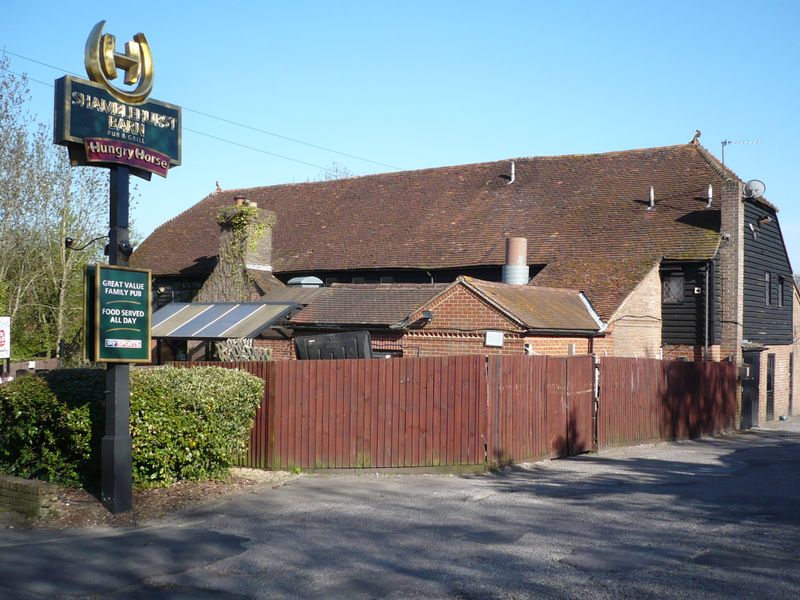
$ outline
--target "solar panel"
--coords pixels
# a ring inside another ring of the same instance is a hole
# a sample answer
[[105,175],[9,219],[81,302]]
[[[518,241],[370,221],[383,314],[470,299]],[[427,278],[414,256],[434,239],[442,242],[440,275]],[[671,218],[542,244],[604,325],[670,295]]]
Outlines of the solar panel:
[[170,303],[159,310],[152,315],[152,327],[155,328],[163,322],[177,313],[186,309],[188,305],[187,303]]
[[181,326],[170,333],[170,337],[188,338],[203,337],[214,337],[209,335],[200,333],[215,321],[219,319],[226,313],[235,308],[239,304],[219,303],[204,305],[208,307]]
[[248,337],[253,337],[262,331],[272,323],[282,318],[298,305],[292,301],[285,303],[171,303],[155,313],[152,320],[159,324],[153,327],[152,336],[159,338],[188,339],[218,339]]

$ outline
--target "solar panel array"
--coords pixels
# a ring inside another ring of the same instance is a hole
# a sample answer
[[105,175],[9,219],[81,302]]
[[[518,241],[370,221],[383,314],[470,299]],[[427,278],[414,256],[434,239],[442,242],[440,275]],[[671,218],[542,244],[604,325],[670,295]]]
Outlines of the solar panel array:
[[170,303],[152,315],[152,337],[157,338],[184,339],[207,339],[252,338],[271,325],[279,321],[299,305],[295,303]]

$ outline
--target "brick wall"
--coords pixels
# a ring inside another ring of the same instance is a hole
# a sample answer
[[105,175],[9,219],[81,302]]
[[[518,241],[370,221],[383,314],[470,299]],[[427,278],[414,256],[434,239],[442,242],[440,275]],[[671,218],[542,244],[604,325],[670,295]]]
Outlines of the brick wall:
[[[444,294],[412,316],[412,321],[419,318],[422,310],[431,310],[434,318],[421,329],[407,332],[401,340],[404,356],[437,356],[483,354],[523,354],[523,344],[519,326],[499,313],[481,298],[462,286],[454,286]],[[504,331],[504,346],[500,348],[486,347],[484,343],[486,329]]]
[[485,354],[523,354],[523,338],[517,334],[504,333],[504,344],[502,348],[484,346],[485,335],[481,333],[458,333],[415,331],[406,334],[401,340],[404,356],[412,357],[419,356],[439,356]]
[[519,325],[500,314],[497,310],[464,286],[456,285],[412,316],[412,321],[420,318],[422,310],[430,310],[433,314],[433,318],[423,329],[428,332],[445,331],[451,332],[455,330],[467,333],[487,330],[520,331]]
[[45,482],[24,479],[11,476],[0,475],[0,508],[11,510],[29,516],[44,516],[48,514],[56,498],[55,489],[52,485]]
[[564,356],[571,355],[570,346],[574,346],[574,350],[573,354],[587,354],[591,353],[590,345],[592,345],[589,338],[549,337],[529,337],[524,338],[524,343],[530,343],[535,353],[540,354]]
[[[662,358],[665,360],[675,360],[683,358],[692,361],[700,361],[704,360],[704,346],[694,345],[675,345],[665,344],[662,348]],[[708,360],[718,362],[721,360],[720,355],[720,345],[709,345]]]
[[774,421],[783,415],[788,415],[789,393],[789,355],[794,349],[794,345],[783,345],[779,346],[769,346],[760,355],[758,424],[763,425],[767,423],[767,377],[768,355],[775,354],[774,393]]
[[659,358],[661,354],[661,283],[659,271],[659,265],[655,265],[645,278],[641,281],[610,319],[613,328],[609,334],[613,339],[613,356],[648,358]]
[[663,360],[672,360],[685,359],[691,361],[699,361],[703,360],[703,347],[695,345],[664,344],[662,347],[662,356]]
[[612,324],[605,329],[605,336],[594,338],[592,342],[592,353],[601,356],[614,356],[614,332],[615,326]]
[[295,359],[295,354],[293,342],[291,339],[268,339],[256,338],[254,341],[254,346],[258,348],[269,348],[271,351],[272,360],[291,360]]

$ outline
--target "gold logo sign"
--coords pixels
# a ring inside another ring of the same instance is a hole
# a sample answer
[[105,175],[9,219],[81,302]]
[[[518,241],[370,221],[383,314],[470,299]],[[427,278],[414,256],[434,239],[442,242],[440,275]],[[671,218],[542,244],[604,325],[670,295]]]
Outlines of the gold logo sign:
[[[126,42],[124,53],[117,53],[116,48],[116,41],[113,35],[102,33],[106,21],[100,21],[92,30],[87,40],[85,52],[85,65],[88,76],[92,81],[104,85],[115,98],[123,102],[134,103],[143,103],[151,93],[153,85],[153,64],[149,46],[144,33],[137,33],[130,42]],[[117,78],[117,70],[124,70],[124,83],[135,88],[129,91],[115,87],[110,81]]]

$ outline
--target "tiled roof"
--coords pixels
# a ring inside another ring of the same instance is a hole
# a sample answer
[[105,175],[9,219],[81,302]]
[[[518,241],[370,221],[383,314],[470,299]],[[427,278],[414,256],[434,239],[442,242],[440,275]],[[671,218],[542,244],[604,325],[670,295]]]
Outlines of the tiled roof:
[[388,326],[396,324],[407,318],[421,306],[448,288],[452,284],[335,284],[325,289],[306,307],[290,319],[290,323],[298,325],[321,324],[379,326]]
[[259,299],[262,302],[295,302],[299,304],[306,305],[313,301],[316,297],[325,292],[325,288],[309,288],[298,286],[284,286],[286,287],[276,288],[269,291]]
[[[544,285],[582,289],[606,319],[638,282],[636,275],[663,258],[705,260],[713,256],[718,246],[719,216],[718,204],[706,209],[707,185],[714,184],[715,198],[721,198],[721,171],[715,160],[701,146],[683,145],[600,154],[515,159],[515,181],[509,185],[512,160],[376,175],[323,182],[242,189],[215,193],[157,229],[134,253],[130,264],[150,268],[155,275],[208,273],[214,263],[218,245],[217,209],[233,203],[234,196],[245,196],[278,215],[273,238],[273,268],[276,273],[388,268],[448,268],[503,264],[506,236],[528,237],[528,264],[549,265],[540,276]],[[655,191],[655,210],[646,210],[650,185]]]
[[471,278],[463,278],[464,283],[474,289],[529,329],[598,331],[602,326],[593,316],[591,309],[576,290],[514,285],[482,281]]

